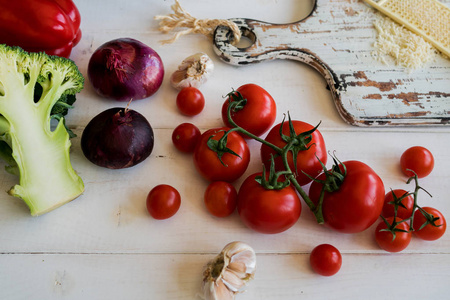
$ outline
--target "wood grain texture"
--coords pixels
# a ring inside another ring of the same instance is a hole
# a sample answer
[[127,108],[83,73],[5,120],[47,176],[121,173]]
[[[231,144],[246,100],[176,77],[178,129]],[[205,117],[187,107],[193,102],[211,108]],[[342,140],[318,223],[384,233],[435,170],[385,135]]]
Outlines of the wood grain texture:
[[276,24],[250,19],[239,18],[233,19],[252,43],[247,48],[239,48],[231,43],[229,28],[221,27],[216,30],[214,38],[215,51],[225,62],[240,66],[276,59],[288,59],[302,62],[314,68],[325,78],[336,106],[342,118],[351,125],[363,126],[448,125],[450,118],[450,61],[440,56],[432,63],[421,69],[409,73],[402,69],[375,62],[372,55],[374,38],[376,33],[372,25],[375,17],[375,11],[368,9],[366,5],[360,2],[315,0],[313,12],[301,21],[285,24]]
[[[0,255],[0,265],[7,268],[21,267],[21,272],[15,272],[10,275],[0,272],[0,294],[3,299],[13,300],[32,299],[44,299],[49,300],[64,299],[77,300],[82,299],[187,300],[199,300],[201,274],[205,263],[215,256],[211,254],[138,254],[124,255],[102,254],[76,255],[59,254],[53,255],[39,254],[35,255]],[[449,277],[446,265],[450,264],[450,257],[446,255],[365,255],[343,253],[343,266],[340,273],[332,277],[321,277],[313,273],[308,264],[308,253],[296,253],[288,255],[257,254],[258,267],[255,279],[251,282],[243,293],[237,295],[236,299],[242,300],[259,299],[317,299],[321,300],[336,299],[385,299],[388,295],[401,295],[399,299],[444,299]],[[421,273],[403,272],[399,274],[395,270],[404,269],[405,265],[415,264],[419,261],[427,266]],[[395,289],[390,287],[391,282],[395,282]]]
[[[305,204],[299,222],[287,232],[275,235],[258,234],[245,227],[236,212],[228,218],[220,219],[210,216],[201,200],[208,183],[196,175],[190,155],[180,153],[172,146],[170,137],[174,127],[183,122],[195,123],[202,131],[222,125],[219,113],[226,94],[233,88],[252,81],[268,90],[277,102],[278,123],[288,111],[293,118],[319,125],[329,151],[335,151],[341,160],[358,159],[372,166],[383,180],[387,191],[391,188],[412,189],[398,168],[399,157],[406,148],[419,144],[430,149],[436,158],[435,170],[420,182],[434,197],[421,194],[422,203],[439,208],[446,216],[450,216],[447,185],[450,180],[450,127],[367,127],[351,126],[344,122],[337,111],[324,77],[308,65],[287,60],[275,60],[239,67],[223,63],[215,54],[210,39],[196,35],[184,37],[172,45],[161,45],[159,41],[168,38],[158,32],[153,15],[170,13],[171,1],[132,1],[110,0],[107,6],[103,0],[77,0],[82,17],[83,38],[71,57],[86,77],[89,58],[96,48],[108,40],[119,37],[132,37],[148,44],[161,55],[167,72],[161,89],[151,98],[132,102],[131,107],[146,116],[155,131],[155,148],[147,160],[131,169],[109,170],[95,166],[84,157],[80,148],[80,139],[83,129],[93,116],[108,108],[126,105],[98,97],[87,81],[67,119],[67,123],[79,137],[72,140],[71,158],[74,168],[85,182],[86,190],[82,196],[50,213],[36,218],[31,217],[25,204],[3,192],[17,182],[17,178],[5,172],[0,173],[0,299],[19,300],[88,299],[92,300],[115,299],[197,299],[203,266],[230,241],[241,240],[252,246],[257,254],[258,265],[255,279],[237,299],[249,300],[272,299],[385,299],[388,288],[390,297],[400,299],[441,299],[450,293],[450,238],[448,234],[437,242],[426,242],[415,239],[403,253],[389,254],[379,249],[373,239],[373,227],[364,232],[353,235],[338,234],[316,224]],[[307,1],[253,0],[249,1],[229,0],[232,10],[218,10],[216,0],[184,0],[181,5],[195,16],[230,18],[240,15],[274,22],[295,21],[309,14]],[[215,63],[214,74],[201,89],[206,99],[205,111],[193,118],[180,115],[175,104],[176,91],[169,84],[168,78],[185,57],[201,51],[207,53]],[[162,183],[169,183],[178,188],[182,197],[181,209],[173,218],[162,221],[153,220],[145,209],[145,197],[152,187]],[[308,264],[308,254],[319,243],[332,243],[343,253],[344,262],[341,271],[335,276],[326,279],[313,273]],[[259,144],[251,140],[251,163],[245,175],[260,171]],[[356,1],[333,0],[344,8]],[[401,69],[392,66],[392,72],[403,73]],[[238,189],[243,178],[233,183]],[[368,59],[368,69],[376,62]]]

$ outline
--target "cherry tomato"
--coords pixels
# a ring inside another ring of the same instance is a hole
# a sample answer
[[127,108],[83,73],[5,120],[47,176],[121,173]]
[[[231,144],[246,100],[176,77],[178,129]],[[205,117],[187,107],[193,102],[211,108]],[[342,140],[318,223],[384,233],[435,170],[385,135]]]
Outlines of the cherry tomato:
[[[245,105],[242,109],[237,110],[231,109],[231,116],[234,122],[241,127],[253,134],[259,136],[268,131],[275,121],[276,117],[276,103],[270,94],[261,87],[255,84],[245,84],[237,89],[236,92],[239,92],[247,101]],[[227,110],[230,104],[230,100],[234,98],[227,97],[229,98],[223,103],[222,110],[222,118],[226,127],[232,127],[228,120]],[[234,93],[234,95],[238,95],[238,93]]]
[[190,116],[194,116],[199,114],[203,109],[205,105],[205,100],[203,94],[197,88],[193,87],[186,87],[181,90],[178,94],[176,100],[176,104],[180,112],[185,115]]
[[194,152],[193,158],[196,169],[202,177],[209,181],[223,181],[232,182],[239,178],[246,170],[250,161],[250,151],[245,139],[235,132],[231,132],[227,137],[226,147],[238,155],[235,155],[227,152],[222,154],[221,161],[216,153],[208,147],[208,141],[211,137],[212,140],[219,141],[220,139],[229,128],[222,127],[208,130],[202,134]]
[[198,141],[201,135],[200,130],[194,125],[190,123],[182,123],[175,128],[172,134],[172,141],[174,145],[179,151],[188,153],[193,152]]
[[[395,218],[395,222],[399,223],[395,227],[395,239],[393,233],[389,231],[384,231],[389,227],[384,221],[380,221],[375,230],[375,239],[378,245],[384,250],[390,252],[399,252],[407,248],[410,243],[412,234],[409,230],[409,223],[401,221],[403,220],[399,218]],[[394,217],[390,217],[385,220],[390,224],[392,224],[394,220]]]
[[329,244],[322,244],[315,247],[312,251],[310,255],[310,264],[313,270],[318,274],[324,276],[331,276],[336,274],[340,269],[342,265],[342,257],[340,251],[335,247]]
[[[386,193],[383,207],[381,215],[386,218],[395,216],[395,205],[390,202],[394,202],[394,195],[398,199],[409,193],[402,189],[396,189]],[[414,207],[414,199],[413,195],[409,194],[409,195],[403,198],[401,202],[405,207],[399,205],[397,208],[397,217],[401,219],[407,219],[412,216],[412,214]]]
[[216,181],[209,184],[205,192],[204,197],[204,202],[207,209],[213,216],[220,217],[226,217],[230,215],[235,211],[237,203],[237,192],[233,185],[227,182],[223,181]]
[[243,223],[250,228],[260,233],[273,234],[285,231],[293,226],[299,218],[301,213],[301,201],[294,188],[290,185],[280,190],[270,189],[266,189],[254,179],[262,173],[256,173],[246,178],[239,189],[238,196],[238,212]]
[[440,218],[434,221],[436,226],[428,223],[424,228],[420,229],[427,219],[423,213],[418,209],[415,211],[413,224],[414,232],[415,236],[421,239],[429,241],[433,241],[438,239],[442,237],[446,230],[446,220],[441,212],[434,208],[430,207],[423,207],[422,209],[424,210],[434,218]]
[[181,198],[179,193],[174,187],[165,184],[161,184],[154,187],[149,193],[147,197],[146,202],[147,209],[151,216],[156,219],[160,220],[169,218],[176,214],[180,207],[181,203]]
[[[340,232],[347,233],[357,233],[365,230],[376,222],[383,208],[385,192],[384,185],[380,177],[367,165],[359,161],[347,161],[343,163],[348,171],[338,190],[331,192],[324,191],[323,205],[322,209],[324,220],[326,226]],[[314,203],[318,203],[322,187],[322,183],[313,181],[310,187],[309,196]],[[316,178],[320,180],[326,179],[323,173]],[[340,167],[343,170],[342,164]]]
[[[287,154],[289,166],[292,172],[295,172],[297,181],[301,185],[305,185],[313,181],[308,177],[303,172],[313,177],[313,178],[320,174],[323,169],[320,160],[326,165],[327,161],[327,153],[325,143],[321,133],[316,129],[311,135],[311,141],[306,145],[310,149],[303,150],[298,153],[296,165],[294,165],[294,161],[292,151]],[[290,128],[289,123],[288,121],[278,124],[272,128],[265,138],[266,141],[282,149],[287,144],[280,135],[280,127],[283,126],[282,133],[285,135],[290,136]],[[277,171],[285,170],[285,168],[281,156],[277,155],[276,151],[264,144],[262,144],[260,150],[261,158],[267,170],[269,169],[271,156],[273,155],[275,159],[275,167]],[[293,120],[292,122],[296,135],[312,130],[315,127],[302,121]]]
[[402,155],[400,160],[400,164],[402,172],[409,177],[414,176],[412,172],[407,170],[413,170],[417,174],[418,178],[422,178],[428,176],[434,168],[434,158],[431,152],[427,149],[423,147],[419,146],[415,146],[406,150]]

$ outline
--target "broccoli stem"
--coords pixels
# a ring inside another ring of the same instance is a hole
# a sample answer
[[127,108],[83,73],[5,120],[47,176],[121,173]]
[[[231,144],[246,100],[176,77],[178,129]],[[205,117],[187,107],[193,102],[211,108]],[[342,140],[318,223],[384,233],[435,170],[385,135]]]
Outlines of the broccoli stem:
[[23,199],[29,207],[32,215],[40,215],[52,210],[78,197],[84,190],[84,185],[80,177],[76,174],[71,165],[69,155],[69,151],[71,144],[63,124],[60,122],[54,132],[42,130],[42,125],[27,120],[36,120],[36,110],[22,108],[21,112],[13,115],[21,117],[17,120],[14,118],[10,119],[11,128],[10,133],[11,135],[12,155],[16,162],[20,171],[20,179],[19,184],[14,186],[8,193],[13,196]]
[[65,76],[64,72],[54,73],[50,80],[45,83],[45,88],[40,100],[35,104],[33,100],[34,87],[39,75],[39,64],[30,68],[29,82],[24,86],[20,76],[11,76],[4,79],[5,95],[0,102],[0,110],[2,114],[2,140],[7,142],[12,150],[12,156],[17,164],[20,178],[19,183],[7,191],[10,195],[21,198],[28,206],[32,216],[44,214],[78,197],[84,190],[84,185],[80,177],[76,174],[71,165],[69,154],[71,143],[62,119],[53,132],[50,128],[50,112],[55,103],[66,89],[64,82]]

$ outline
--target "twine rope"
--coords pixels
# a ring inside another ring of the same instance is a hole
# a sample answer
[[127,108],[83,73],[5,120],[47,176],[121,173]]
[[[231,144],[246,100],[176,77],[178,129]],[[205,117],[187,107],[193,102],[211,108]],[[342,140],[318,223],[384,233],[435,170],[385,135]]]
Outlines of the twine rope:
[[171,6],[173,13],[166,15],[155,16],[155,20],[159,20],[159,30],[164,33],[168,33],[178,28],[188,28],[177,32],[171,39],[161,41],[164,44],[168,44],[174,42],[183,35],[200,33],[211,38],[217,26],[225,26],[230,28],[233,34],[233,43],[235,44],[239,42],[241,38],[241,32],[236,24],[230,20],[222,19],[198,19],[194,17],[182,8],[178,0],[175,0],[175,4]]

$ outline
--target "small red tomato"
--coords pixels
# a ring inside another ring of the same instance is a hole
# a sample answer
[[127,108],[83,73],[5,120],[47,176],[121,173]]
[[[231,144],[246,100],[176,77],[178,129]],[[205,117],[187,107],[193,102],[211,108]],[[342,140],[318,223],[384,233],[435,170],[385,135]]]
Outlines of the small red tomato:
[[[296,120],[292,120],[292,126],[295,132],[291,133],[291,129],[288,121],[283,122],[276,125],[271,129],[265,138],[266,141],[280,148],[284,147],[289,143],[293,143],[294,149],[298,149],[298,154],[295,160],[292,150],[287,153],[287,158],[290,170],[294,173],[299,184],[303,186],[311,182],[310,176],[315,177],[323,171],[322,162],[325,166],[328,158],[324,138],[318,129],[311,133],[309,139],[306,135],[302,141],[307,144],[303,146],[294,140],[300,135],[312,130],[315,127],[305,122]],[[282,156],[266,144],[261,144],[260,153],[261,159],[267,170],[269,170],[272,156],[273,156],[276,170],[281,171],[286,170]],[[287,136],[283,138],[280,134],[280,129],[282,130],[282,134]]]
[[216,181],[209,184],[205,192],[204,197],[204,202],[207,209],[211,214],[217,217],[226,217],[230,215],[235,211],[237,203],[237,192],[233,185],[227,182],[223,181]]
[[270,94],[263,88],[255,84],[246,84],[241,86],[234,92],[230,93],[228,99],[223,103],[222,110],[222,119],[226,127],[232,127],[228,119],[228,108],[233,101],[241,101],[245,98],[245,105],[232,108],[230,112],[232,120],[239,126],[251,133],[257,136],[260,136],[267,131],[268,131],[275,121],[276,117],[276,103]]
[[256,181],[256,177],[262,175],[262,173],[256,173],[247,177],[242,184],[238,192],[237,207],[239,215],[243,223],[248,227],[258,232],[268,234],[275,234],[283,232],[292,227],[298,220],[301,214],[301,201],[294,187],[289,185],[281,189],[267,189]]
[[410,170],[414,171],[417,174],[418,178],[422,178],[428,176],[434,168],[434,158],[431,152],[427,149],[423,147],[419,146],[415,146],[406,150],[402,155],[400,160],[400,164],[402,172],[409,177],[415,176]]
[[[399,223],[396,226],[396,230],[403,230],[401,231],[395,231],[395,240],[393,234],[389,231],[384,231],[389,227],[384,221],[380,221],[375,230],[375,239],[378,245],[384,250],[390,252],[399,252],[407,248],[410,243],[412,234],[409,230],[409,226],[407,222],[400,222],[403,221],[399,218],[395,218],[395,221]],[[394,221],[394,217],[390,217],[386,219],[390,225]]]
[[429,241],[433,241],[438,239],[442,237],[446,230],[446,221],[442,213],[434,208],[426,207],[421,208],[433,219],[436,226],[429,224],[425,225],[421,230],[422,225],[427,222],[427,218],[421,210],[417,209],[414,214],[414,219],[413,224],[414,232],[415,236],[421,239]]
[[342,257],[340,251],[335,247],[329,244],[322,244],[315,247],[312,251],[310,255],[310,264],[313,270],[318,274],[324,276],[331,276],[335,274],[340,270],[342,263]]
[[173,186],[162,184],[158,185],[151,190],[148,195],[146,201],[147,210],[153,218],[160,220],[169,218],[176,214],[180,207],[181,203],[181,198],[179,193]]
[[194,125],[190,123],[182,123],[173,130],[172,137],[172,141],[174,145],[179,151],[187,153],[193,152],[198,141],[201,135],[200,130]]
[[[199,174],[208,181],[222,181],[233,182],[242,176],[248,167],[250,160],[250,151],[247,143],[245,139],[235,131],[231,132],[227,135],[227,139],[226,148],[232,151],[225,151],[225,149],[218,149],[219,142],[229,128],[222,127],[208,130],[202,134],[193,154],[194,165]],[[218,153],[212,150],[210,146],[213,142],[217,143],[215,151],[216,150],[224,151],[220,159]]]
[[[381,215],[386,218],[395,216],[395,206],[392,202],[396,199],[394,198],[399,199],[409,193],[402,189],[396,189],[388,192],[385,196],[383,209]],[[397,217],[401,219],[406,219],[411,217],[413,211],[414,205],[414,198],[411,194],[401,199],[401,204],[406,207],[398,206],[397,209]]]
[[186,87],[181,90],[178,94],[176,100],[176,104],[180,112],[185,115],[190,116],[194,116],[199,114],[203,109],[205,105],[205,100],[203,94],[197,88],[193,87]]

